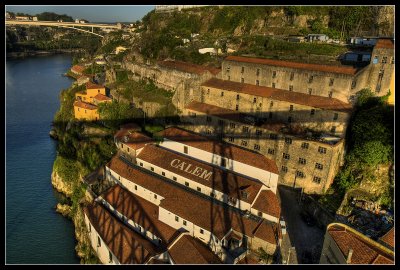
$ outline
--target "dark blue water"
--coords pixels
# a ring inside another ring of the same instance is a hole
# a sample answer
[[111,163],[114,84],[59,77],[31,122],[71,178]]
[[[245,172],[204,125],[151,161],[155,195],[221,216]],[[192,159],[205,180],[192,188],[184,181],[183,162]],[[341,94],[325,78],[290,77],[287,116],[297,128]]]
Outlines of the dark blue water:
[[56,144],[49,136],[52,118],[59,107],[59,94],[62,89],[68,88],[73,80],[62,76],[71,66],[71,56],[65,55],[51,55],[6,61],[6,263],[11,264],[17,263],[36,264],[61,264],[80,263],[75,253],[75,241],[73,223],[56,212],[54,208],[57,203],[58,193],[52,188],[51,181],[52,166],[56,156]]

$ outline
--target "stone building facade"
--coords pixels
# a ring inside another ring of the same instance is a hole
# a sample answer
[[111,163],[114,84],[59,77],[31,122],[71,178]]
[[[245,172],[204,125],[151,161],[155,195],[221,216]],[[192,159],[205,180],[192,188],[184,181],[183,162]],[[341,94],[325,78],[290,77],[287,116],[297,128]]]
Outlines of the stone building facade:
[[187,105],[182,117],[184,122],[181,126],[187,129],[203,135],[218,137],[227,142],[250,150],[257,151],[263,155],[274,160],[278,166],[279,174],[279,183],[290,186],[304,188],[304,192],[311,193],[322,193],[326,191],[331,184],[339,168],[343,161],[344,151],[344,139],[333,137],[313,137],[313,135],[308,133],[298,132],[294,127],[280,123],[270,123],[257,125],[251,120],[251,116],[246,116],[235,111],[204,103],[194,101]]

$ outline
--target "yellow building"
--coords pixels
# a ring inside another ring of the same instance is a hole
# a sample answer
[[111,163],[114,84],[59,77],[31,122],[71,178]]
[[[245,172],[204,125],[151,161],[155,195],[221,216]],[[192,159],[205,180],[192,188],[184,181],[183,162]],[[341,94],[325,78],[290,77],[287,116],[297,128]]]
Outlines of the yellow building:
[[111,98],[100,93],[95,96],[94,96],[92,100],[93,100],[93,104],[98,105],[99,103],[108,102],[112,102],[112,98]]
[[395,86],[394,82],[395,78],[394,73],[394,69],[393,72],[390,84],[390,91],[391,93],[389,97],[388,102],[390,105],[394,105],[395,101]]
[[104,86],[93,83],[89,81],[89,82],[86,83],[86,90],[84,91],[79,92],[74,95],[77,97],[75,98],[84,102],[93,103],[93,97],[94,97],[99,94],[106,95],[106,90]]
[[93,120],[97,120],[99,119],[99,115],[97,110],[97,106],[78,100],[74,102],[74,114],[76,119],[83,120],[89,120],[89,121]]

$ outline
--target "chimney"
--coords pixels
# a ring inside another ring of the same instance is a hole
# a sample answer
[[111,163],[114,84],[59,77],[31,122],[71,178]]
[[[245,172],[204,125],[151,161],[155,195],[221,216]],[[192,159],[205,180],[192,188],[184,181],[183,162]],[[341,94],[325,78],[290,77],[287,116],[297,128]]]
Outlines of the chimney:
[[353,253],[353,249],[349,249],[349,250],[346,262],[348,264],[352,263],[351,262],[352,257]]

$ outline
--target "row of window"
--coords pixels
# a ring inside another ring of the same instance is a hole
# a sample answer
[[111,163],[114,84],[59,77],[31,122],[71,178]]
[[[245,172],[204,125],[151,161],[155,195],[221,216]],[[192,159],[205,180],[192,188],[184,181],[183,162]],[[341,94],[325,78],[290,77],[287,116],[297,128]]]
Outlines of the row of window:
[[[388,59],[388,57],[387,56],[383,56],[381,62],[382,64],[386,64]],[[375,56],[373,62],[375,64],[377,64],[379,61],[379,56]],[[395,58],[393,57],[391,57],[391,64],[394,64],[395,60]]]
[[[304,173],[304,172],[297,170],[296,169],[295,175],[297,179],[297,177],[301,178],[305,178],[306,177]],[[321,177],[315,176],[313,178],[313,182],[317,183],[318,185],[321,181]],[[281,168],[281,172],[283,173],[287,173],[288,171],[288,167],[286,166],[282,166]]]

